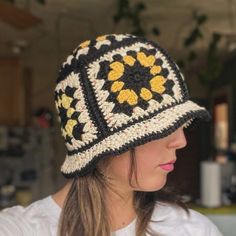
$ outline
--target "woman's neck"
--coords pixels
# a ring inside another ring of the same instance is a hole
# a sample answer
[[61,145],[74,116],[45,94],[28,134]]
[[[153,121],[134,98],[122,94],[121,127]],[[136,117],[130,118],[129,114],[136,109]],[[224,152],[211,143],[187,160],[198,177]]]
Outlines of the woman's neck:
[[63,205],[65,201],[67,195],[71,186],[72,182],[70,181],[68,181],[61,189],[52,195],[53,200],[62,208],[63,208]]
[[113,192],[109,192],[109,194],[107,194],[107,205],[108,213],[110,221],[110,226],[112,231],[115,231],[125,227],[131,223],[136,217],[136,214],[133,203],[133,192],[128,192],[121,194],[123,195]]

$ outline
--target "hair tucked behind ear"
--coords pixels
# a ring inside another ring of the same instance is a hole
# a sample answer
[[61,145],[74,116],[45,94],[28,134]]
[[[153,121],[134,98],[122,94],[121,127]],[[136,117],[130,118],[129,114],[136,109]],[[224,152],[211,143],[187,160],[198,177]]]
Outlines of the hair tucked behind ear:
[[[84,177],[75,177],[72,184],[64,204],[60,219],[58,235],[60,236],[111,236],[111,230],[109,224],[109,218],[106,207],[105,194],[106,190],[111,187],[105,176],[96,169],[89,175]],[[148,227],[156,202],[156,201],[160,201],[180,206],[189,214],[189,211],[178,195],[174,194],[171,190],[165,187],[160,190],[153,192],[146,192],[134,191],[134,207],[137,213],[136,236],[144,236],[147,232],[153,236],[158,236],[158,232],[152,232]],[[131,155],[130,159],[131,165],[129,176],[130,186],[133,173],[134,174],[137,182],[137,176],[135,156],[135,149],[131,149]]]

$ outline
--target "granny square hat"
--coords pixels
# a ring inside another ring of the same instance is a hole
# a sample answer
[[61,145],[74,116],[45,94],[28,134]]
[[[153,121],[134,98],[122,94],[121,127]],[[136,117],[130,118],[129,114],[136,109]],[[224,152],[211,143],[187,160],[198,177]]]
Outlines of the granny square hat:
[[189,100],[189,96],[184,78],[177,65],[163,48],[156,43],[141,37],[128,34],[111,34],[97,37],[93,40],[87,40],[79,45],[61,66],[55,90],[55,100],[61,126],[62,134],[65,140],[67,151],[66,158],[61,167],[62,174],[68,178],[87,175],[92,172],[98,161],[105,157],[118,155],[136,146],[144,144],[150,141],[166,137],[177,129],[182,126],[186,127],[197,120],[202,119],[209,120],[209,114],[206,109]]

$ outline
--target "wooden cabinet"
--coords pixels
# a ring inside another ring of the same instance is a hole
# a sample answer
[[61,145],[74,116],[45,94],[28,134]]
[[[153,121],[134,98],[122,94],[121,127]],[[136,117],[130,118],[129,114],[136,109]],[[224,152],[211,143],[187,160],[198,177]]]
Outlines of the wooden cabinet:
[[24,77],[24,72],[20,60],[17,58],[0,58],[0,125],[12,126],[25,125],[26,117],[26,105],[25,107],[26,101],[26,85]]

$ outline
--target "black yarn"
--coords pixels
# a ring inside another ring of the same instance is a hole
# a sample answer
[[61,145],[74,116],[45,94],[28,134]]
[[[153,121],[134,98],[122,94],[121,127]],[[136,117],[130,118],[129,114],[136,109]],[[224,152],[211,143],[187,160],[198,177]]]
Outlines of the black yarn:
[[117,150],[112,150],[102,153],[97,156],[94,157],[92,161],[88,163],[88,165],[80,170],[72,172],[73,173],[62,173],[64,177],[68,178],[72,178],[76,176],[78,177],[82,177],[89,174],[93,171],[101,157],[103,158],[107,158],[109,157],[118,155],[123,153],[137,146],[142,145],[148,142],[162,138],[163,138],[169,135],[175,131],[184,124],[191,119],[195,119],[195,122],[198,122],[203,119],[204,120],[209,121],[210,119],[210,115],[204,111],[199,111],[195,112],[190,112],[185,115],[175,122],[168,127],[163,132],[159,133],[159,132],[147,135],[139,139],[124,145],[121,149]]
[[[97,39],[93,39],[80,46],[72,53],[70,63],[65,63],[61,68],[57,79],[57,83],[65,83],[62,87],[66,85],[68,76],[74,74],[74,78],[78,78],[77,82],[81,86],[81,90],[90,122],[94,125],[96,138],[85,143],[80,147],[73,147],[73,141],[79,140],[83,141],[84,129],[85,124],[79,121],[80,112],[75,109],[80,102],[75,95],[76,88],[71,84],[66,86],[64,90],[56,88],[55,95],[55,100],[58,101],[62,99],[63,93],[71,101],[69,105],[71,109],[68,116],[67,109],[61,105],[58,105],[59,117],[60,115],[62,128],[65,132],[68,120],[72,121],[70,132],[66,134],[65,141],[72,146],[67,152],[69,157],[78,154],[78,159],[80,153],[84,152],[113,134],[120,132],[134,125],[150,119],[171,108],[185,103],[189,101],[189,96],[186,84],[176,64],[167,52],[157,43],[144,38],[126,34],[124,39],[119,40],[117,35],[107,35],[105,40],[108,40],[109,45],[105,44],[96,49]],[[76,176],[83,176],[92,172],[100,158],[105,158],[109,156],[119,155],[133,147],[143,144],[155,139],[159,139],[165,137],[173,132],[188,121],[192,121],[190,127],[199,120],[209,120],[209,113],[200,107],[197,111],[186,111],[185,115],[181,116],[176,115],[175,122],[168,124],[162,132],[153,132],[128,143],[124,141],[124,145],[117,150],[115,148],[111,150],[107,147],[104,152],[97,155],[82,168],[75,171],[67,170],[71,173],[62,173],[67,179]],[[125,122],[121,121],[122,125],[111,128],[105,117],[98,100],[98,95],[94,89],[91,78],[89,78],[89,71],[93,65],[92,63],[96,63],[99,69],[95,80],[104,82],[101,90],[110,92],[105,102],[114,104],[112,114],[122,113],[131,118],[135,107],[140,107],[146,112],[149,106],[150,93],[153,94],[151,98],[162,104],[164,102],[164,95],[168,95],[172,97],[173,103],[168,103],[163,106],[158,107],[151,112],[147,112],[137,118],[130,119]],[[155,59],[153,66],[160,66],[161,70],[157,73],[151,72],[151,66],[143,66],[136,56],[138,52],[130,48],[138,43],[143,44],[138,51],[143,53],[147,57],[151,56],[151,61],[154,55]],[[131,91],[137,95],[135,102],[129,104],[127,100],[122,101],[118,101],[118,96],[121,90],[127,91]],[[118,79],[109,79],[109,74],[112,70],[111,65],[114,61],[124,68]],[[125,55],[132,56],[135,60],[134,64],[126,63],[123,55],[117,52],[121,49],[126,49]],[[120,91],[112,92],[111,90],[114,80],[123,82],[123,86]],[[154,91],[150,82],[157,75],[156,81],[161,81],[161,91],[159,87]],[[114,53],[111,62],[107,59],[97,62],[104,56],[111,52]],[[180,97],[175,97],[174,88],[176,81],[181,92]],[[140,91],[144,88],[149,90],[148,97],[140,98]],[[158,52],[164,56],[156,58]],[[171,72],[172,77],[168,78]]]
[[[182,103],[178,104],[177,101],[175,104],[167,106],[162,108],[158,111],[156,111],[150,114],[147,114],[137,120],[138,119],[133,119],[133,120],[128,122],[127,124],[123,124],[122,127],[117,128],[119,129],[114,129],[113,131],[109,130],[105,135],[105,137],[106,137],[110,136],[119,131],[122,131],[135,124],[140,123],[146,120],[148,120],[156,116],[156,115],[177,105],[184,104]],[[82,147],[72,151],[68,150],[68,154],[71,155],[72,155],[83,152],[98,143],[102,141],[105,138],[102,136],[91,142],[85,146]],[[205,120],[205,121],[209,121],[210,119],[210,115],[208,112],[200,110],[198,114],[198,112],[192,112],[194,113],[189,112],[189,119],[186,119],[184,123],[189,120],[191,119],[195,119],[199,118]],[[178,122],[178,119],[175,121]],[[181,119],[179,119],[180,121],[181,123]],[[200,115],[199,117],[197,116]],[[182,125],[178,126],[179,127]],[[192,117],[191,115],[192,113]]]

